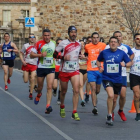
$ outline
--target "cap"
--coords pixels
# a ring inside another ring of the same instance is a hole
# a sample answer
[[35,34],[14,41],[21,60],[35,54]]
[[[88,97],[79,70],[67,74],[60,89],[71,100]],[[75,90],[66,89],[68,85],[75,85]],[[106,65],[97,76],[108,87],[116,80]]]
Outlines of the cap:
[[73,30],[77,31],[76,27],[74,26],[69,26],[68,30],[68,34]]

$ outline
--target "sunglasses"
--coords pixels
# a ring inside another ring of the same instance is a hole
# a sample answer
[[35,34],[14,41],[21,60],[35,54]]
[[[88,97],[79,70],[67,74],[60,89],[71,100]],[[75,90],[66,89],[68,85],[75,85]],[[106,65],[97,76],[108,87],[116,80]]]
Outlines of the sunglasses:
[[140,38],[135,38],[135,40],[140,40]]
[[58,45],[60,44],[58,43],[57,43]]
[[28,38],[35,38],[35,36],[31,36]]

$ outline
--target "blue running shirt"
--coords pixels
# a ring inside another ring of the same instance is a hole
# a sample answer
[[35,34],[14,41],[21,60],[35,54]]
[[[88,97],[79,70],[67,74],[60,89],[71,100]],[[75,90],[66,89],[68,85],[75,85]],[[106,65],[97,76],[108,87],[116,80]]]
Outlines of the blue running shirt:
[[102,80],[108,80],[114,83],[122,83],[122,77],[121,75],[122,67],[120,63],[120,62],[125,61],[123,62],[128,63],[130,60],[126,53],[123,51],[119,49],[118,49],[114,52],[109,49],[105,49],[107,50],[103,50],[98,57],[98,59],[96,60],[100,61],[104,61],[104,68]]

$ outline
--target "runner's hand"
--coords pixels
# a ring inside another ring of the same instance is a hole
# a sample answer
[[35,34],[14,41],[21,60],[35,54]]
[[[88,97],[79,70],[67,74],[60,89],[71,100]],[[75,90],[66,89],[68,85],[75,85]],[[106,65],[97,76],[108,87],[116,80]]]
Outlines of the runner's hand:
[[99,71],[101,74],[104,70],[102,67],[99,67]]
[[84,59],[85,58],[84,55],[79,55],[79,59]]
[[69,61],[71,56],[70,55],[66,55],[65,57],[64,55],[64,60]]
[[121,66],[124,67],[126,66],[124,62],[120,62]]
[[47,53],[48,52],[43,52],[42,55],[42,57],[46,57]]
[[22,62],[25,67],[27,65],[25,61]]
[[7,49],[8,53],[9,52],[13,51],[13,49]]

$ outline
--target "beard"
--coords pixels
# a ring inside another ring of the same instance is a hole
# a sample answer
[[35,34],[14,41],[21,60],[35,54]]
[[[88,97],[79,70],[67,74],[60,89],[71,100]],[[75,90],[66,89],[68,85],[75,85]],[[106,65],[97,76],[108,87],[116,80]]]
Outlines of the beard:
[[77,40],[76,39],[76,36],[74,34],[73,36],[69,36],[69,38],[73,41]]

